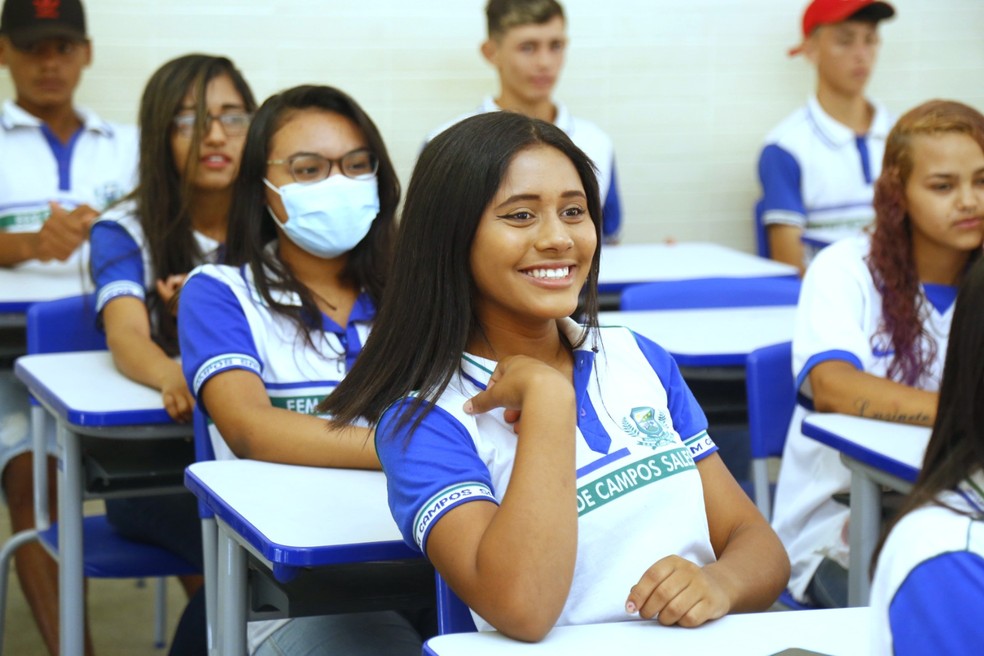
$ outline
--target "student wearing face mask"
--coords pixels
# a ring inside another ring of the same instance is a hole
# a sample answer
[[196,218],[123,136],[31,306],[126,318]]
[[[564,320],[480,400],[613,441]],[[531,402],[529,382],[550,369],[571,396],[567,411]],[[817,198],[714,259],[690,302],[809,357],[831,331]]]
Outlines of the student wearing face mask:
[[[231,206],[225,265],[203,265],[187,279],[180,298],[179,338],[185,376],[198,404],[211,420],[211,439],[218,459],[245,458],[300,465],[379,469],[369,428],[353,425],[330,429],[314,407],[333,390],[355,361],[366,338],[386,281],[400,186],[378,129],[354,100],[335,88],[303,85],[273,96],[256,112],[249,131]],[[421,637],[410,618],[397,612],[377,612],[249,623],[249,653],[420,654]]]

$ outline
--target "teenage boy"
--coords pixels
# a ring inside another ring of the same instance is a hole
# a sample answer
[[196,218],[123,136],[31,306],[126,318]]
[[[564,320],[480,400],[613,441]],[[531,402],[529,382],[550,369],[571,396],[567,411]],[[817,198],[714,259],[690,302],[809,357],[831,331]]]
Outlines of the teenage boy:
[[882,106],[865,97],[865,88],[872,72],[879,47],[878,23],[896,14],[894,8],[886,2],[867,0],[812,0],[802,18],[802,43],[789,51],[790,57],[802,53],[817,70],[817,94],[771,132],[761,153],[758,166],[763,195],[756,207],[756,222],[760,241],[772,258],[804,269],[813,253],[804,248],[802,237],[805,229],[822,229],[828,236],[855,234],[873,220],[873,186],[880,173],[884,144],[894,120]]
[[[137,140],[135,128],[111,124],[73,105],[73,96],[83,70],[92,60],[92,46],[87,36],[84,12],[80,0],[6,0],[0,16],[0,65],[8,68],[17,97],[4,103],[0,112],[0,267],[35,261],[34,266],[69,268],[74,275],[82,276],[80,251],[95,215],[130,189],[136,176]],[[7,371],[0,371],[0,472],[14,532],[33,528],[32,461],[26,392]],[[36,542],[19,548],[15,560],[18,577],[48,650],[54,655],[58,650],[57,566]],[[54,458],[49,458],[49,481],[54,481]]]
[[488,96],[476,110],[460,117],[431,133],[428,140],[454,123],[475,114],[499,110],[513,111],[556,124],[593,160],[598,172],[598,180],[603,207],[603,236],[607,243],[617,242],[621,225],[621,203],[618,189],[612,140],[593,123],[572,116],[564,105],[552,99],[552,93],[563,67],[568,40],[563,7],[555,0],[489,0],[486,9],[488,38],[481,46],[481,54],[497,71],[501,93],[496,97]]

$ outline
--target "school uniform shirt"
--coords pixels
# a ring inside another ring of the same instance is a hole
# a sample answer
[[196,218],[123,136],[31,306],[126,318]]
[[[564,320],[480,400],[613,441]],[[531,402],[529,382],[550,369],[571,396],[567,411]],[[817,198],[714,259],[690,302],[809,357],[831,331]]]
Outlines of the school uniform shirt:
[[[155,271],[151,259],[150,247],[146,239],[133,200],[118,205],[102,215],[93,226],[90,237],[91,247],[91,269],[96,288],[97,301],[96,305],[97,313],[102,311],[106,304],[118,297],[129,296],[145,301],[147,292],[156,289]],[[222,258],[222,245],[217,241],[194,230],[194,238],[204,262],[215,262]]]
[[[578,529],[577,556],[572,586],[557,625],[628,620],[623,606],[630,590],[650,566],[665,556],[676,554],[701,566],[716,560],[710,541],[700,476],[695,463],[718,449],[706,432],[707,421],[671,357],[657,345],[625,328],[602,328],[600,346],[595,353],[591,336],[574,353],[574,383],[577,407],[576,449]],[[507,489],[514,464],[517,437],[499,409],[473,417],[462,412],[463,402],[485,389],[497,363],[464,353],[458,373],[412,435],[396,421],[403,406],[399,402],[385,412],[376,430],[376,449],[386,474],[390,508],[407,544],[425,553],[430,531],[446,512],[464,503],[482,499],[499,505]],[[561,324],[571,342],[576,343],[583,329],[566,318]],[[477,628],[487,631],[491,625],[473,613]]]
[[[200,407],[208,414],[200,394],[204,384],[218,373],[238,369],[252,372],[262,379],[273,406],[305,414],[315,414],[316,405],[335,388],[353,364],[368,334],[376,310],[365,292],[357,298],[346,326],[340,326],[324,314],[320,314],[321,331],[312,333],[313,345],[300,333],[294,321],[270,309],[258,291],[250,268],[208,264],[194,270],[183,286],[180,302],[179,340],[185,377]],[[248,652],[253,653],[264,640],[289,620],[271,620],[248,623]],[[213,422],[208,420],[209,435],[217,460],[236,458]],[[273,294],[278,302],[300,307],[298,295],[280,291]]]
[[[833,360],[846,362],[863,372],[885,379],[894,354],[889,336],[879,332],[882,319],[882,301],[867,264],[871,238],[861,236],[840,241],[819,252],[805,274],[796,314],[793,342],[793,370],[798,390],[798,397],[784,450],[775,497],[773,526],[788,551],[792,568],[789,589],[797,599],[805,600],[805,591],[824,555],[848,567],[847,523],[849,508],[831,498],[832,494],[850,490],[850,473],[840,461],[837,451],[803,435],[800,429],[802,421],[813,409],[809,375],[817,364]],[[956,287],[941,285],[921,285],[919,302],[923,325],[936,343],[936,357],[915,387],[931,391],[938,391],[956,295]]]
[[[87,204],[100,212],[129,192],[135,184],[138,155],[137,133],[134,127],[111,123],[84,109],[74,109],[83,125],[66,144],[62,143],[41,120],[26,111],[11,100],[6,100],[0,111],[0,232],[38,232],[49,215],[49,201],[55,201],[69,211],[82,204]],[[84,259],[79,248],[66,263],[54,261],[43,263],[36,262],[31,265],[76,270]]]
[[[603,236],[606,242],[617,241],[622,224],[622,207],[617,178],[613,143],[610,137],[595,124],[587,120],[573,117],[565,105],[555,101],[557,115],[553,123],[558,127],[591,159],[595,166],[603,212]],[[472,116],[501,110],[492,96],[487,96],[476,110],[462,115],[431,132],[427,138],[428,142],[452,125]]]
[[906,515],[892,530],[880,554],[871,588],[872,634],[871,655],[890,654],[920,656],[926,654],[978,654],[984,646],[984,626],[978,613],[984,605],[984,474],[979,470],[953,490],[939,495],[936,501]]
[[[874,218],[873,202],[874,184],[880,174],[886,138],[895,120],[882,105],[872,102],[875,111],[868,134],[859,136],[850,128],[828,115],[815,97],[809,97],[807,104],[782,121],[767,137],[759,158],[758,171],[763,194],[758,207],[763,225],[791,225],[806,229],[822,229],[847,236],[855,235]],[[805,258],[808,263],[814,253],[810,252]]]

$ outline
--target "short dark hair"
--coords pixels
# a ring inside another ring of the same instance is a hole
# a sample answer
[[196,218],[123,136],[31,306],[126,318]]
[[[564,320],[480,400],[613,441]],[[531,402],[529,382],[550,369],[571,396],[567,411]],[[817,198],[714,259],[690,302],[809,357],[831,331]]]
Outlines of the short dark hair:
[[[430,142],[421,153],[408,187],[390,283],[371,333],[352,370],[321,406],[341,425],[362,416],[375,424],[389,404],[415,391],[418,395],[409,417],[427,401],[437,398],[451,381],[470,337],[483,332],[474,311],[475,286],[471,269],[471,250],[480,220],[498,190],[518,152],[541,146],[557,149],[571,161],[585,190],[587,207],[600,245],[602,217],[599,191],[592,162],[557,126],[516,113],[502,111],[477,115],[453,125]],[[597,329],[597,283],[601,248],[594,253],[584,292],[583,312],[587,326]]]
[[[381,301],[389,267],[395,215],[400,197],[400,185],[381,134],[372,120],[355,100],[339,89],[327,86],[301,85],[269,97],[257,111],[250,125],[238,175],[234,186],[227,233],[226,264],[251,266],[258,291],[273,310],[293,318],[307,335],[313,323],[320,330],[320,313],[311,293],[276,256],[264,247],[278,236],[274,221],[268,213],[264,180],[273,136],[298,111],[313,109],[329,111],[351,119],[359,128],[379,162],[377,176],[380,210],[367,235],[350,251],[342,277],[344,281],[366,292],[376,305]],[[279,303],[272,292],[276,289],[284,289],[298,294],[302,302],[301,308]]]
[[517,26],[534,24],[539,25],[547,22],[558,16],[564,20],[564,12],[562,6],[555,0],[489,0],[486,6],[488,37],[493,38],[499,38],[508,30]]

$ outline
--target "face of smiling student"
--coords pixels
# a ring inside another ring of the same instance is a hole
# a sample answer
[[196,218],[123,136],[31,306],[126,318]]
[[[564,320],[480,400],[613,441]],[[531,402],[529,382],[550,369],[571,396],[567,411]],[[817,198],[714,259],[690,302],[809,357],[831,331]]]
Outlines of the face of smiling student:
[[549,146],[535,146],[521,151],[514,157],[498,190],[482,216],[472,246],[470,258],[473,278],[478,292],[475,304],[477,315],[483,326],[513,326],[520,332],[569,315],[576,309],[579,293],[587,277],[597,244],[596,231],[587,207],[587,200],[581,180],[573,164],[563,153]]

